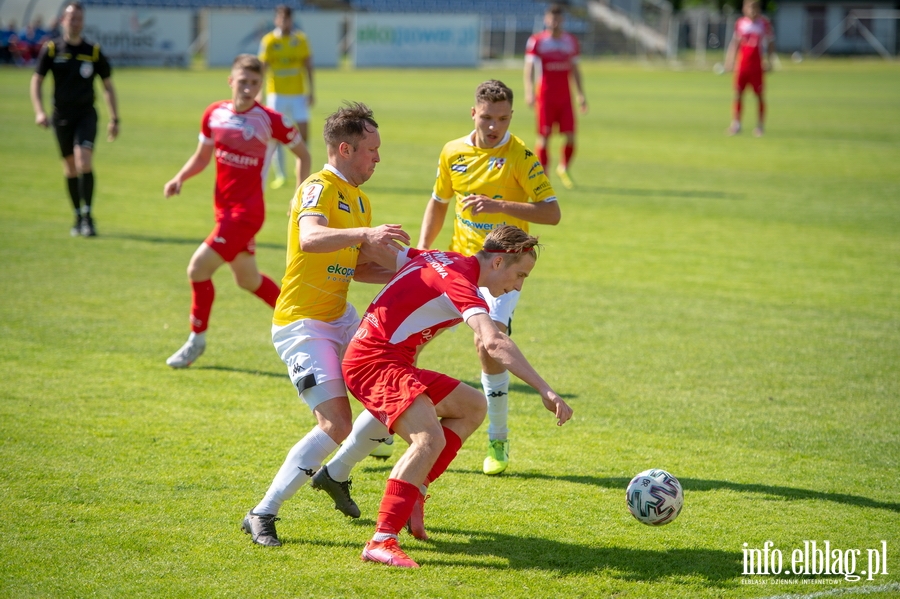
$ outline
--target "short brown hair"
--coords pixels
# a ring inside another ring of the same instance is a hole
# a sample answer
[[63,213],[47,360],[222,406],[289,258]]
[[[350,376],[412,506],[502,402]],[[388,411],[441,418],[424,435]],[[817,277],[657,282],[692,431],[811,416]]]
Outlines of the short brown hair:
[[512,225],[501,225],[488,233],[484,241],[482,250],[478,253],[489,254],[503,254],[510,263],[517,262],[524,254],[531,254],[536,260],[538,256],[538,251],[542,248],[537,237],[530,235],[519,227]]
[[287,18],[292,18],[292,9],[288,6],[283,4],[276,6],[275,11],[276,15],[281,16]]
[[492,103],[507,101],[512,105],[513,101],[513,91],[501,81],[497,80],[488,80],[479,85],[475,93],[475,98],[476,104],[489,102]]
[[546,9],[546,14],[560,15],[564,15],[565,9],[562,4],[555,3],[548,6],[547,11]]
[[359,141],[363,138],[370,127],[375,129],[379,127],[373,116],[373,111],[363,103],[357,102],[347,102],[339,110],[327,117],[323,131],[323,136],[327,146],[336,147],[344,142],[349,143],[355,150]]
[[262,63],[257,57],[251,54],[239,54],[234,60],[232,66],[232,70],[237,69],[242,69],[257,73],[258,74],[262,74]]

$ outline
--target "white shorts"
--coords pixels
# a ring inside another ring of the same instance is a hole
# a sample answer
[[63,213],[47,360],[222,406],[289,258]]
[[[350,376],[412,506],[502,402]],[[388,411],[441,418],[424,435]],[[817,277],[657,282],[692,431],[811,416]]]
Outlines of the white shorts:
[[519,291],[513,290],[496,298],[492,296],[486,287],[481,287],[480,290],[486,300],[489,307],[489,313],[493,321],[503,324],[507,327],[507,332],[511,333],[511,321],[520,295]]
[[309,120],[308,95],[298,95],[278,94],[272,93],[267,95],[266,103],[269,108],[273,109],[295,123],[307,123]]
[[355,308],[349,302],[344,314],[335,321],[328,322],[312,319],[301,319],[285,326],[272,325],[272,338],[276,351],[287,367],[292,384],[297,388],[298,394],[312,410],[325,401],[348,394],[341,373],[341,361],[346,348],[358,328],[360,320]]

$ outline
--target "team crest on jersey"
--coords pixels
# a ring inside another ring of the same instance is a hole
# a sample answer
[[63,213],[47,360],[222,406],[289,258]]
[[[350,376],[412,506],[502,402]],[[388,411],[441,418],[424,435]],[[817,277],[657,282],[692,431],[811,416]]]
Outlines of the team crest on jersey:
[[303,209],[310,208],[317,205],[323,190],[323,184],[314,183],[307,185],[303,192],[301,208]]
[[255,128],[251,125],[245,125],[242,129],[242,136],[245,141],[249,141],[254,137],[255,133]]
[[86,79],[91,77],[93,74],[93,63],[89,62],[82,62],[79,71],[81,76]]
[[489,163],[488,170],[501,170],[505,164],[505,158],[491,157]]

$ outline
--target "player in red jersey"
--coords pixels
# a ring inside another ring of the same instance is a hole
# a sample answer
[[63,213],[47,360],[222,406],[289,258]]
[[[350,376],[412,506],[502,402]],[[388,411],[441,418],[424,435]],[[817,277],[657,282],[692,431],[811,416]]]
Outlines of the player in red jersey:
[[[742,97],[744,89],[749,85],[758,98],[758,122],[753,134],[758,137],[763,135],[764,129],[765,104],[763,93],[763,72],[769,70],[775,51],[775,40],[771,23],[766,17],[761,15],[760,0],[745,0],[743,4],[743,16],[736,21],[733,37],[727,51],[725,66],[726,70],[734,70],[735,74],[734,81],[735,95],[733,103],[733,121],[727,132],[730,136],[741,132]],[[768,60],[763,61],[763,50],[764,46]]]
[[415,367],[416,351],[442,330],[464,322],[471,327],[491,356],[540,393],[544,406],[555,415],[560,426],[572,417],[572,409],[537,373],[511,339],[496,327],[479,287],[486,287],[495,297],[520,288],[537,262],[538,239],[510,224],[492,230],[485,239],[483,249],[473,256],[435,250],[403,249],[398,257],[399,271],[371,303],[345,353],[342,369],[347,387],[360,402],[393,433],[399,434],[410,446],[392,469],[380,506],[375,533],[362,552],[362,559],[403,567],[419,567],[398,547],[398,533],[425,499],[422,489],[443,474],[467,438],[480,426],[487,412],[484,393],[444,374]]
[[[545,169],[549,170],[549,158],[547,142],[556,124],[559,133],[566,137],[557,171],[564,186],[570,189],[574,186],[568,172],[575,148],[575,122],[570,89],[570,80],[574,82],[577,92],[577,101],[582,113],[587,113],[587,103],[583,90],[581,75],[578,67],[579,45],[575,37],[563,29],[564,13],[562,6],[554,4],[547,8],[544,18],[545,30],[530,37],[527,42],[524,72],[525,102],[535,108],[537,120],[537,137],[534,148]],[[539,63],[540,73],[535,87],[536,67]]]
[[186,368],[202,354],[206,347],[205,334],[215,294],[211,275],[223,264],[229,263],[238,286],[253,293],[274,308],[280,289],[272,279],[260,273],[255,260],[255,235],[261,229],[265,215],[262,174],[269,140],[275,140],[284,144],[296,155],[296,175],[301,182],[301,169],[309,163],[309,153],[297,129],[278,113],[255,102],[262,83],[262,65],[254,55],[242,54],[235,59],[228,82],[232,90],[232,99],[216,102],[208,107],[203,116],[198,148],[174,178],[164,185],[165,198],[180,193],[184,181],[202,172],[215,155],[216,171],[215,198],[215,228],[192,256],[187,271],[192,288],[191,333],[187,342],[166,361],[172,368]]

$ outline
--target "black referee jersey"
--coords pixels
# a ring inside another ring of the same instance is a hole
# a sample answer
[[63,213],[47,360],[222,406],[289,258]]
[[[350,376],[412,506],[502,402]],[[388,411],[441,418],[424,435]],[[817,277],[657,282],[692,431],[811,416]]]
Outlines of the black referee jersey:
[[78,45],[70,45],[61,37],[45,42],[39,54],[35,72],[43,77],[49,72],[53,72],[54,82],[54,112],[59,115],[74,115],[89,109],[93,106],[95,98],[94,85],[94,77],[99,76],[102,80],[111,76],[111,66],[98,44],[91,44],[83,39]]

